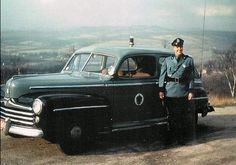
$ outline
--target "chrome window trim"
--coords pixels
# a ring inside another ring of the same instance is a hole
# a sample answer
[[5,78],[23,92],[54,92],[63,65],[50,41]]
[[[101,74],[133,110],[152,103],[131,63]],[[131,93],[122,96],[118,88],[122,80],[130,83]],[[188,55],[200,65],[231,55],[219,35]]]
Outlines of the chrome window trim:
[[101,108],[105,108],[109,106],[110,105],[98,105],[94,106],[86,106],[76,107],[62,108],[58,108],[53,110],[54,112],[59,111],[71,110],[86,109]]
[[[124,62],[128,59],[134,57],[142,57],[146,56],[145,57],[149,56],[150,57],[154,57],[156,62],[158,58],[156,55],[156,53],[136,53],[138,54],[134,53],[136,54],[129,54],[128,56],[124,56],[120,62],[119,66],[116,67],[120,68],[123,63]],[[155,70],[156,70],[154,75],[153,76],[145,77],[129,77],[121,76],[118,78],[126,80],[130,80],[145,79],[143,80],[147,79],[151,79],[156,78],[158,74],[157,68],[157,64],[155,61]]]
[[60,73],[64,72],[69,63],[76,54],[74,53],[73,53],[66,63],[64,67],[63,68]]
[[156,77],[156,75],[152,76],[144,77],[129,77],[123,76],[119,76],[119,79],[124,80],[130,80],[134,81],[135,80],[144,80],[155,79]]
[[86,66],[88,62],[93,54],[93,52],[91,52],[88,58],[83,66],[82,65],[81,71],[83,71],[85,66]]
[[84,69],[91,58],[93,54],[95,55],[106,56],[113,57],[115,59],[114,64],[115,64],[114,67],[117,65],[117,61],[118,61],[116,56],[110,55],[111,54],[101,53],[91,52],[87,60],[84,65],[81,69],[81,72],[87,72],[85,71],[84,70]]

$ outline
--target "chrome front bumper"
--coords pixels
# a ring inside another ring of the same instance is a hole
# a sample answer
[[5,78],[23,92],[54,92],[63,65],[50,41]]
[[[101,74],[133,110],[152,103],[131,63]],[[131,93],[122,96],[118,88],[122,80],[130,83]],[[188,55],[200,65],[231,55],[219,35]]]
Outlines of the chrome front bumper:
[[3,130],[6,135],[10,133],[10,134],[14,134],[19,135],[30,137],[41,137],[43,136],[43,132],[40,128],[36,128],[34,122],[34,117],[35,119],[34,113],[31,107],[26,106],[18,104],[19,103],[13,102],[15,101],[11,99],[7,99],[3,98],[5,99],[1,99],[0,116],[1,120],[3,120],[4,125]]
[[41,129],[30,127],[19,126],[17,125],[11,124],[11,120],[8,118],[6,119],[5,120],[5,126],[3,130],[5,135],[8,135],[9,133],[19,135],[30,137],[42,137],[43,135],[43,131]]

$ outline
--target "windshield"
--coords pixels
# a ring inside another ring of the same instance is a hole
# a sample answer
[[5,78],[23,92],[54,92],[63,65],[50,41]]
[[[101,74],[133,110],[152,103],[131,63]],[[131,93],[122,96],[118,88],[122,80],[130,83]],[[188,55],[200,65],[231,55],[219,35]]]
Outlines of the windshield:
[[84,54],[75,54],[69,62],[65,68],[64,71],[79,71],[77,72],[81,71],[82,67],[86,64],[85,63],[89,57],[90,54],[88,53]]
[[106,75],[113,75],[114,73],[115,58],[111,56],[101,55],[96,54],[92,54],[89,59],[86,65],[83,70],[83,71],[96,73],[100,73]]

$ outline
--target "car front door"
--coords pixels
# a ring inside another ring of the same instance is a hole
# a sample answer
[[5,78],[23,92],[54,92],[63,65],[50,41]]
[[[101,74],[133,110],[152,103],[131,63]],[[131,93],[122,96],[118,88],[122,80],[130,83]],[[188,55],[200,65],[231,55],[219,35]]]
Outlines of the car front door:
[[120,126],[124,125],[134,125],[139,123],[145,121],[157,118],[163,116],[161,103],[158,94],[158,83],[157,85],[158,80],[156,74],[157,74],[156,69],[157,68],[156,64],[156,60],[155,56],[147,55],[134,55],[130,57],[123,60],[117,72],[117,76],[114,80],[114,92],[113,115],[113,123]]

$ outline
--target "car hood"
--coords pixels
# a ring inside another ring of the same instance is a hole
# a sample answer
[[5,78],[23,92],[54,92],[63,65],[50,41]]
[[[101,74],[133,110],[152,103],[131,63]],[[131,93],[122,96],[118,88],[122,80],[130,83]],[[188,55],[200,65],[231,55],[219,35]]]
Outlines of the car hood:
[[106,81],[110,80],[108,76],[103,76],[98,74],[80,73],[56,73],[54,74],[44,74],[24,75],[20,75],[14,76],[6,83],[5,92],[5,97],[16,98],[17,98],[23,95],[32,93],[41,92],[45,92],[45,90],[50,90],[55,89],[61,91],[59,90],[64,90],[65,88],[76,87],[80,88],[81,87],[85,87],[93,85],[103,85]]

